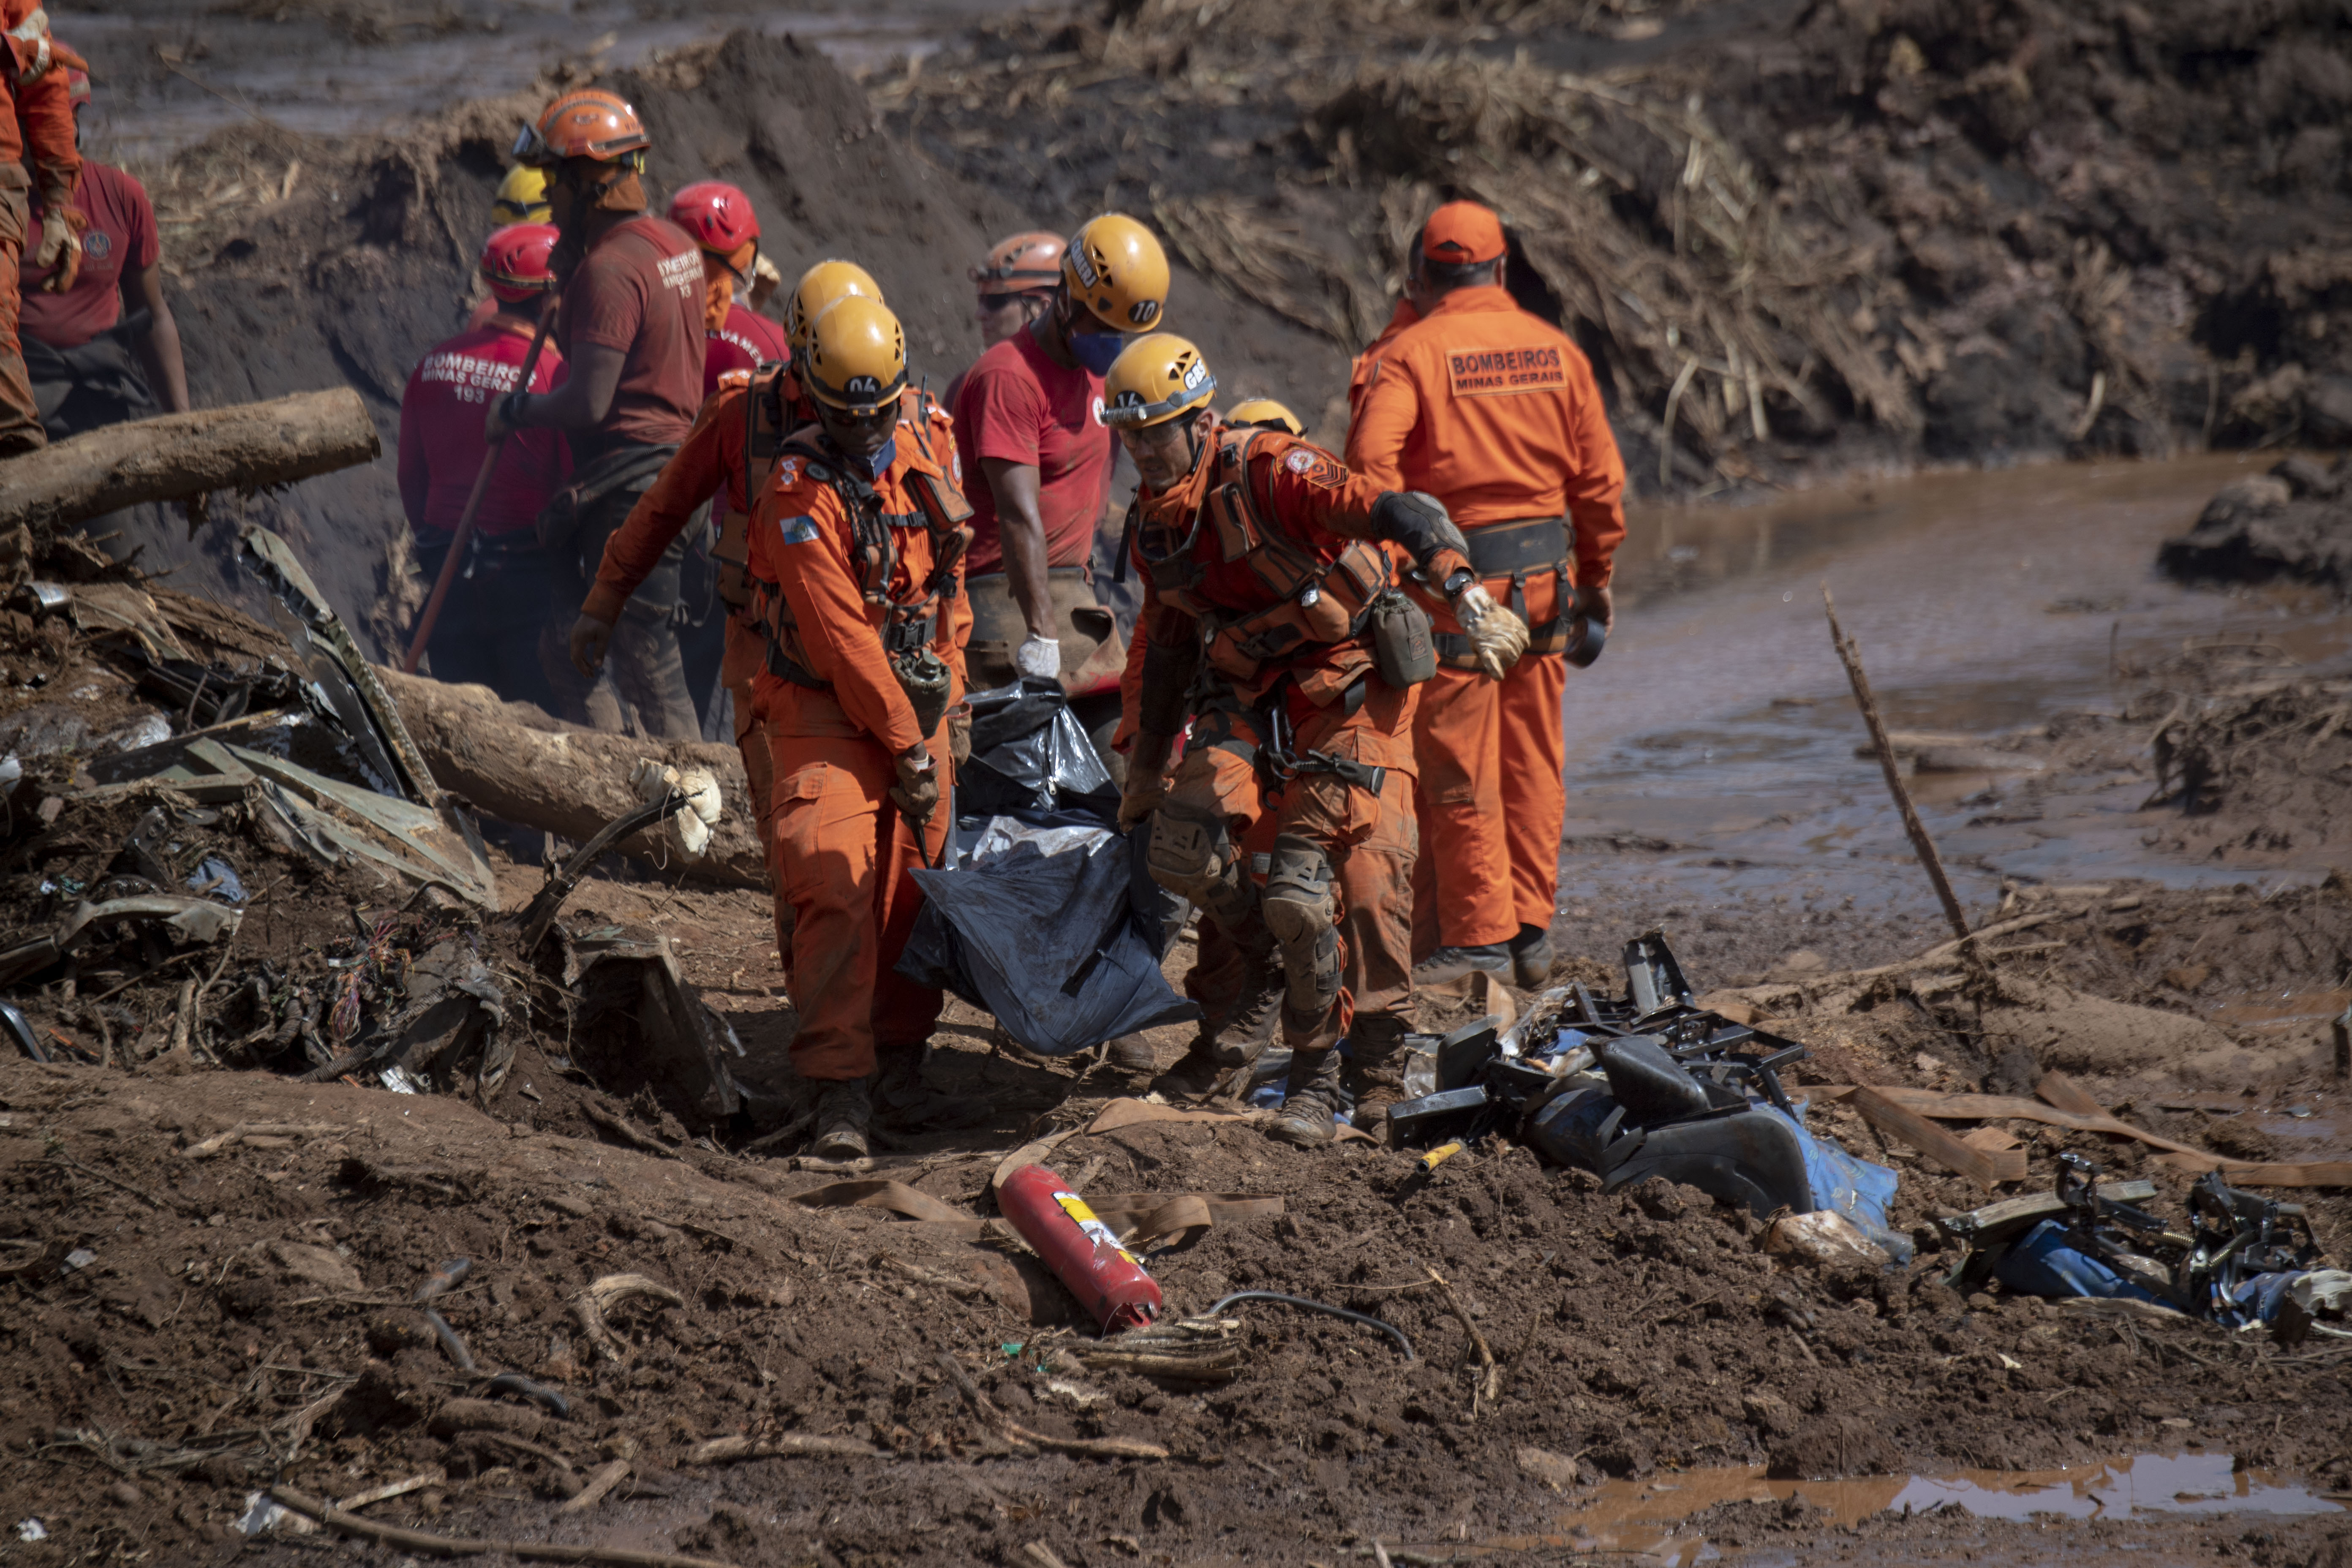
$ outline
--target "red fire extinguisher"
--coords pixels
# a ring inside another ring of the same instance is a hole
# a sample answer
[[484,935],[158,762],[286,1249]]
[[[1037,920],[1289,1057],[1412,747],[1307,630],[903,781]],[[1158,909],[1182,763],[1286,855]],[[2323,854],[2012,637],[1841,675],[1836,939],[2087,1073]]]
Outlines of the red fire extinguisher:
[[1150,1324],[1162,1304],[1160,1289],[1133,1256],[1120,1247],[1113,1234],[1059,1175],[1040,1165],[1029,1164],[1013,1173],[997,1188],[998,1204],[1003,1215],[1106,1332]]

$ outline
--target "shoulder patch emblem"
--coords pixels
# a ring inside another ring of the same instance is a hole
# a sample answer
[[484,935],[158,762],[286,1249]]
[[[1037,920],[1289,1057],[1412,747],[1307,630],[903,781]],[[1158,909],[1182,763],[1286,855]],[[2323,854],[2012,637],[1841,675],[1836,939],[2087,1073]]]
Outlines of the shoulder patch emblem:
[[1291,449],[1282,459],[1284,467],[1307,482],[1322,488],[1338,488],[1345,479],[1345,468],[1328,454],[1310,447],[1301,447]]
[[802,515],[784,520],[780,526],[782,542],[788,545],[815,542],[821,535],[812,517]]

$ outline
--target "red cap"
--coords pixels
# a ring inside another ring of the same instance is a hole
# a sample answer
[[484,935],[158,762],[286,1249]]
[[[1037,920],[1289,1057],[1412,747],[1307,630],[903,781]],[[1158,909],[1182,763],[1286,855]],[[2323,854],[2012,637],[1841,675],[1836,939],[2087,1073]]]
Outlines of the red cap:
[[1423,231],[1422,248],[1425,258],[1445,265],[1471,265],[1497,259],[1505,254],[1506,247],[1501,222],[1492,210],[1475,202],[1457,201],[1441,205],[1431,216]]

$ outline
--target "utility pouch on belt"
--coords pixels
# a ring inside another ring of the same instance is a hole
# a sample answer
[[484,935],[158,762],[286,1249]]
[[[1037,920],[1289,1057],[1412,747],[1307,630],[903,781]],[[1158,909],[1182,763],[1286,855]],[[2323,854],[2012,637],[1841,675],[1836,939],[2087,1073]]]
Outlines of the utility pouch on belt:
[[1370,607],[1368,630],[1376,667],[1382,679],[1394,689],[1402,689],[1428,681],[1436,673],[1437,658],[1431,621],[1423,609],[1393,588],[1377,595]]
[[541,547],[553,551],[570,547],[576,539],[585,514],[606,497],[629,487],[640,493],[650,485],[677,450],[677,446],[620,445],[575,472],[571,483],[554,493],[535,519],[535,533]]

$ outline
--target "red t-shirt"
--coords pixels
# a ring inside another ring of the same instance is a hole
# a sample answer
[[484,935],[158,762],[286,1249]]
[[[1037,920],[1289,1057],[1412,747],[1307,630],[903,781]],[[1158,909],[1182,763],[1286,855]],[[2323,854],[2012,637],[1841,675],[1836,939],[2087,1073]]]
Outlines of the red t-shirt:
[[[147,193],[137,178],[114,167],[85,161],[77,187],[76,203],[90,221],[83,236],[84,255],[74,286],[60,295],[40,289],[52,269],[33,264],[32,245],[26,247],[20,258],[21,330],[25,335],[58,349],[79,347],[118,322],[121,315],[121,280],[123,275],[154,266],[161,257],[158,227]],[[37,235],[43,209],[37,192],[33,193],[30,231]]]
[[969,577],[1004,570],[994,495],[981,463],[988,458],[1040,469],[1039,515],[1046,535],[1048,566],[1074,566],[1088,561],[1104,507],[1115,456],[1115,437],[1101,422],[1104,381],[1083,368],[1057,366],[1025,330],[989,348],[962,376],[952,408],[959,453],[972,476],[967,487],[975,536],[966,562]]
[[660,445],[681,443],[702,401],[705,345],[703,268],[699,249],[685,232],[660,216],[643,215],[621,223],[600,237],[566,285],[556,338],[569,362],[583,342],[618,351],[626,355],[612,407],[601,426],[585,439],[573,437],[583,458],[618,442]]
[[[454,533],[487,450],[484,425],[489,399],[516,388],[531,335],[496,323],[461,333],[430,350],[407,380],[401,406],[398,478],[404,510],[414,530]],[[571,467],[566,442],[557,431],[532,427],[509,434],[477,516],[476,529],[490,536],[530,529],[548,500],[567,478]],[[563,380],[562,358],[551,343],[543,348],[528,391],[544,394]]]
[[739,301],[730,304],[729,316],[720,330],[708,332],[703,376],[703,395],[706,400],[717,389],[720,376],[731,370],[751,370],[763,362],[790,362],[789,346],[782,325],[751,310]]

